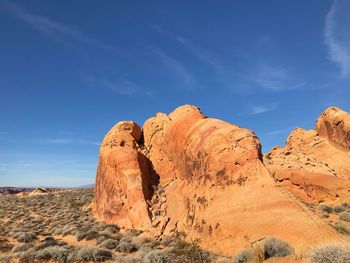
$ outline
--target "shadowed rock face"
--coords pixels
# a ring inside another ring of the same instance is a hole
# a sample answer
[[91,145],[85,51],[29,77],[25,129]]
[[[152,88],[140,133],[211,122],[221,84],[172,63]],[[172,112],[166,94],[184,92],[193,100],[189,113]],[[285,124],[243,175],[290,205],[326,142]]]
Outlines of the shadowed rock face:
[[178,231],[186,233],[189,240],[198,238],[203,247],[215,252],[229,255],[267,236],[278,236],[297,246],[308,246],[325,240],[336,240],[341,239],[337,233],[327,225],[318,221],[306,212],[306,208],[283,189],[277,187],[275,182],[262,162],[261,145],[256,135],[251,131],[217,119],[207,118],[197,107],[185,105],[178,108],[168,115],[160,113],[146,121],[143,128],[143,138],[132,134],[139,134],[139,127],[131,122],[116,125],[106,136],[101,146],[96,180],[94,213],[100,219],[127,228],[140,228],[158,234],[172,234]]
[[120,122],[111,129],[105,137],[101,145],[96,178],[94,208],[94,213],[97,218],[110,223],[114,223],[127,228],[145,228],[150,227],[150,223],[148,207],[145,200],[150,199],[153,193],[152,184],[157,183],[157,179],[149,168],[147,163],[147,159],[143,154],[139,145],[141,138],[142,132],[139,126],[133,122]]
[[284,148],[276,147],[264,156],[264,163],[276,179],[284,186],[300,198],[308,202],[337,201],[346,201],[350,196],[350,114],[334,107],[330,107],[321,114],[316,123],[316,130],[306,130],[299,128],[293,131],[289,136]]

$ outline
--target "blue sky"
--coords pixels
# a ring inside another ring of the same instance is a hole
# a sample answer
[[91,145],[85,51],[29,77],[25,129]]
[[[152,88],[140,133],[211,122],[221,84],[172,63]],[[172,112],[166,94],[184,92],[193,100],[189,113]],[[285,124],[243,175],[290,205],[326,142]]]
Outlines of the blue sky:
[[254,130],[261,140],[264,153],[276,145],[283,145],[287,136],[295,127],[312,128],[318,115],[327,107],[336,105],[350,112],[350,14],[350,1],[344,0],[333,1],[329,0],[311,1],[297,0],[283,1],[277,0],[201,1],[9,1],[0,0],[0,186],[78,186],[94,182],[99,145],[105,133],[117,122],[123,120],[134,120],[140,124],[157,112],[170,112],[178,106],[187,103],[199,106],[205,114]]

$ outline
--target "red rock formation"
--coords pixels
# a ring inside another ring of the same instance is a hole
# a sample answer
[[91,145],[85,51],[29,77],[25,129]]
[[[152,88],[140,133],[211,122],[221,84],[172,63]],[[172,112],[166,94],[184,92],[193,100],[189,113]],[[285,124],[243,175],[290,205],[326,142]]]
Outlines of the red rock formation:
[[105,221],[108,223],[114,223],[120,225],[121,227],[145,229],[150,227],[150,223],[148,207],[145,201],[150,199],[153,193],[151,188],[152,182],[152,173],[148,170],[147,159],[142,153],[138,142],[140,141],[142,133],[140,127],[136,124],[132,122],[120,122],[111,129],[105,137],[101,145],[97,173],[95,188],[94,213],[98,219]]
[[343,149],[349,152],[350,148],[350,114],[336,107],[331,107],[324,111],[318,119],[316,123],[316,130],[321,137],[327,138],[330,143]]
[[[231,255],[238,250],[268,236],[278,236],[288,241],[296,247],[313,245],[326,239],[332,241],[341,240],[340,236],[329,226],[314,215],[308,212],[307,208],[284,189],[277,186],[262,162],[260,141],[253,132],[217,119],[207,118],[197,107],[186,105],[178,108],[169,115],[159,113],[144,123],[144,138],[137,141],[123,130],[116,132],[111,131],[105,138],[101,148],[96,184],[95,214],[101,219],[106,219],[123,227],[140,227],[163,234],[170,234],[176,231],[185,232],[190,240],[199,238],[201,246],[214,252]],[[156,188],[152,173],[153,169],[159,178],[159,183]],[[128,147],[120,147],[121,139],[127,142]],[[141,159],[136,157],[140,152],[145,153]],[[150,185],[156,189],[153,194]],[[148,168],[142,164],[148,164]]]
[[288,138],[284,148],[276,147],[264,156],[264,163],[276,179],[283,185],[304,201],[311,202],[334,201],[346,201],[350,196],[350,115],[349,114],[337,108],[333,107],[326,110],[318,119],[316,123],[316,130],[307,131],[300,128],[293,131]]

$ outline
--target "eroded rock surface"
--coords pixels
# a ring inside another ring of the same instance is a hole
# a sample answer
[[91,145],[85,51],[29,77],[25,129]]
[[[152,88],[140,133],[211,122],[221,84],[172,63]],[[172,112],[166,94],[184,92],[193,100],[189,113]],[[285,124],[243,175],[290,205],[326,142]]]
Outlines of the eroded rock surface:
[[142,135],[139,140],[124,129],[114,128],[106,135],[101,147],[96,182],[95,213],[99,218],[126,228],[143,228],[161,235],[182,232],[186,233],[189,240],[199,239],[201,246],[214,252],[229,255],[268,236],[277,236],[290,242],[294,247],[314,245],[326,239],[330,242],[343,239],[329,226],[312,213],[290,193],[277,185],[262,162],[261,145],[254,132],[220,120],[208,118],[195,106],[184,105],[167,114],[159,113],[145,122]]
[[336,202],[347,201],[350,196],[350,128],[350,114],[347,113],[335,107],[331,107],[321,114],[317,121],[315,130],[306,130],[298,128],[289,135],[284,148],[276,147],[264,156],[264,162],[267,167],[276,180],[291,191],[297,196],[307,202]]
[[336,107],[330,107],[321,114],[316,123],[316,130],[321,137],[327,138],[330,143],[343,149],[346,151],[350,151],[350,114]]
[[114,223],[126,228],[137,228],[142,229],[149,228],[151,224],[148,207],[146,201],[151,199],[153,192],[151,186],[155,183],[151,180],[156,180],[148,166],[147,159],[144,155],[139,145],[142,133],[141,129],[135,122],[120,122],[109,131],[101,144],[97,172],[95,189],[94,210],[96,217],[108,223]]

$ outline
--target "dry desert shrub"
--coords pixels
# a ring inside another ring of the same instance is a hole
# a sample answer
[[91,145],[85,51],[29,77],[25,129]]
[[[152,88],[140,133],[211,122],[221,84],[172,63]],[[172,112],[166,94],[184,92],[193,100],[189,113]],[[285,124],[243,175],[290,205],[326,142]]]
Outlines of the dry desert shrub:
[[123,237],[119,242],[118,246],[116,248],[117,251],[123,253],[131,253],[137,251],[137,247],[133,244],[131,239],[128,237]]
[[343,223],[339,222],[337,222],[333,224],[332,227],[338,232],[344,235],[350,236],[350,229],[346,227]]
[[13,261],[13,257],[11,256],[1,256],[0,259],[0,263],[12,263]]
[[350,262],[350,248],[349,246],[339,245],[327,245],[323,246],[320,246],[312,249],[309,253],[307,258],[307,262],[310,263],[345,263]]
[[32,248],[29,249],[23,252],[19,253],[19,263],[31,263],[35,262],[35,258],[36,254],[35,250]]
[[111,250],[117,248],[118,244],[119,246],[119,241],[115,239],[107,239],[103,241],[100,245],[100,247],[104,248],[105,249],[109,249]]
[[235,256],[233,258],[233,262],[235,263],[258,262],[262,262],[270,258],[277,257],[284,257],[293,254],[294,252],[293,248],[285,241],[274,237],[270,237],[258,242],[254,243],[251,248],[244,249]]
[[37,239],[37,237],[36,233],[32,232],[19,232],[14,235],[14,236],[17,241],[23,243],[28,243],[33,241]]
[[92,246],[87,246],[79,249],[76,255],[75,261],[90,261],[97,262],[104,261],[112,259],[113,255],[112,254],[109,250],[102,249],[98,247]]
[[178,238],[175,238],[171,245],[166,252],[167,252],[167,257],[169,258],[169,262],[180,263],[184,263],[199,262],[208,263],[212,261],[212,258],[210,254],[200,248],[197,241],[194,241],[191,243],[186,242]]
[[335,211],[333,212],[340,213],[342,212],[345,211],[346,207],[343,205],[338,205],[336,206],[335,206],[333,210]]
[[145,263],[165,263],[170,262],[168,255],[164,249],[162,250],[157,249],[151,251],[144,256],[143,261]]
[[274,237],[270,237],[270,238],[265,239],[263,243],[264,253],[264,258],[266,259],[274,257],[284,257],[292,254],[293,252],[293,248],[285,241]]
[[139,255],[135,254],[130,254],[132,255],[122,256],[116,256],[115,255],[114,260],[113,262],[120,263],[138,263],[143,262],[141,257]]
[[233,263],[245,263],[250,262],[253,258],[253,253],[251,249],[245,249],[238,253],[233,259]]
[[328,214],[333,212],[333,208],[330,206],[323,204],[319,206],[319,210],[320,210],[324,212],[328,213]]
[[20,243],[22,244],[19,244],[13,247],[11,251],[14,253],[23,252],[28,250],[33,247],[32,244],[24,243]]
[[35,258],[39,260],[53,260],[57,262],[61,262],[63,263],[67,262],[67,259],[70,252],[69,250],[63,247],[59,246],[51,246],[37,252]]
[[343,221],[350,222],[350,213],[348,212],[343,212],[339,214],[339,219]]
[[13,247],[14,246],[10,243],[9,242],[7,239],[8,238],[2,237],[0,235],[0,253],[5,253],[11,251],[11,250]]

